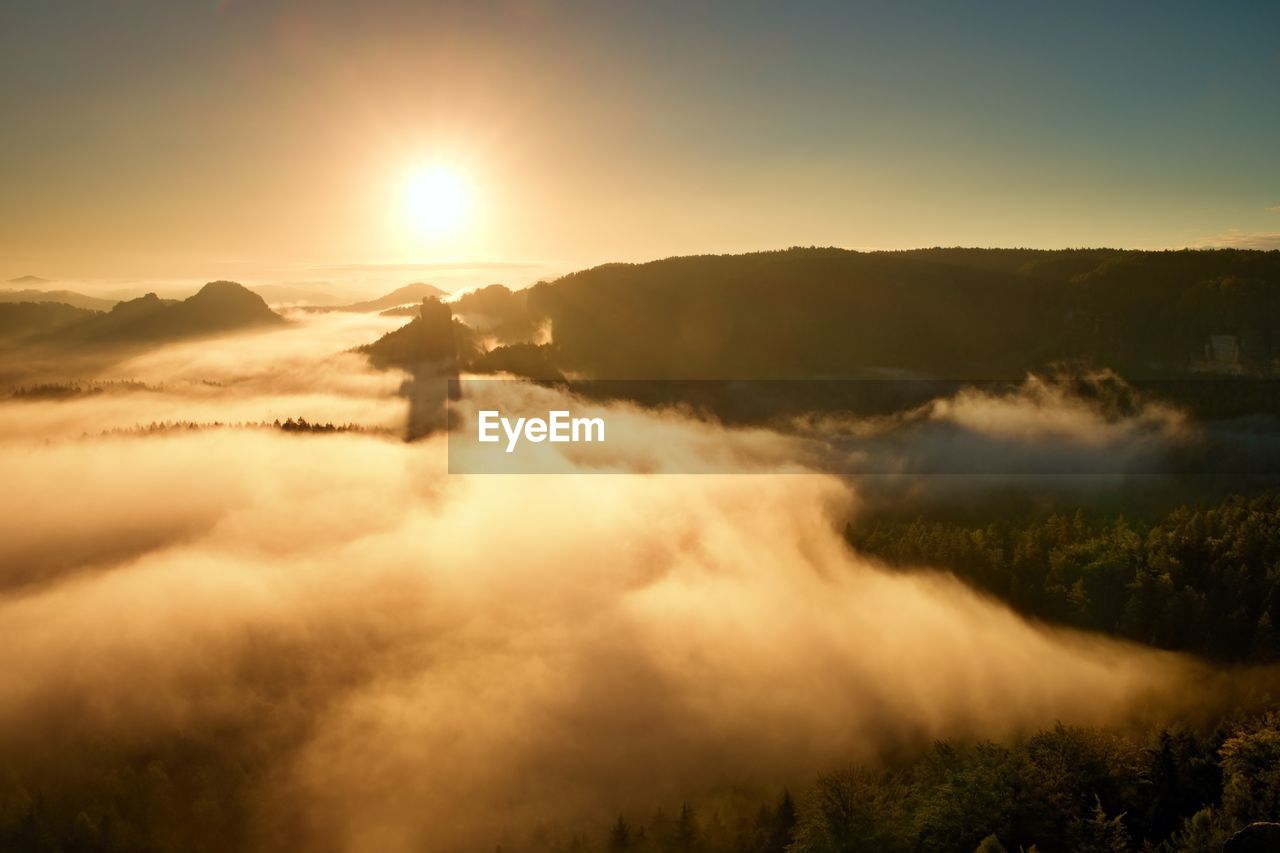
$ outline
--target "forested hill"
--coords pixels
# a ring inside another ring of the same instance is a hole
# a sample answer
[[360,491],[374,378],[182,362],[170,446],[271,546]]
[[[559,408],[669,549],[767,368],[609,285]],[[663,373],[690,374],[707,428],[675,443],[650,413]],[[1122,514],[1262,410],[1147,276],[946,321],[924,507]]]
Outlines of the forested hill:
[[1280,621],[1280,492],[1272,491],[1249,497],[1233,496],[1219,503],[1180,507],[1151,522],[1104,516],[1086,518],[1083,512],[1022,520],[995,518],[981,523],[931,519],[908,521],[885,519],[846,528],[847,539],[860,552],[902,567],[929,566],[951,571],[967,583],[994,595],[1025,615],[1086,630],[1109,633],[1149,645],[1230,661],[1280,662],[1280,638],[1274,626]]
[[1208,375],[1269,375],[1280,370],[1280,252],[1227,250],[1187,251],[942,249],[864,253],[828,248],[796,248],[754,254],[673,258],[642,264],[608,264],[534,286],[523,299],[511,299],[511,311],[527,311],[531,322],[549,324],[552,341],[540,355],[557,369],[594,378],[794,378],[917,375],[948,378],[1013,377],[1062,362],[1113,368],[1130,377]]

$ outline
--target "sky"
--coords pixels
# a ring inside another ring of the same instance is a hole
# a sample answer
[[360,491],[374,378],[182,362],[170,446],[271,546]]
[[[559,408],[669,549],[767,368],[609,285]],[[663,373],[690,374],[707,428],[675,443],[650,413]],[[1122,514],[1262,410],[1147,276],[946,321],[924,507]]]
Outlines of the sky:
[[[252,277],[303,282],[376,269],[428,280],[460,271],[513,284],[598,263],[812,245],[886,249],[939,245],[1152,248],[1225,245],[1280,246],[1280,4],[770,3],[742,2],[422,2],[303,0],[5,0],[0,10],[0,280],[30,274],[51,278]],[[463,203],[427,232],[412,217],[405,192],[425,170],[456,181]]]

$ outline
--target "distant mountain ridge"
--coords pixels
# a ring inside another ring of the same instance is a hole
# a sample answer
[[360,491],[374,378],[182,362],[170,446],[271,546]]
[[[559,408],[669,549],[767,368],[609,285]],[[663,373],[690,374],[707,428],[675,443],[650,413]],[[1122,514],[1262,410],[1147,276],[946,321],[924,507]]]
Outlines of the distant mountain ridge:
[[577,272],[514,293],[500,287],[486,288],[452,302],[462,368],[479,371],[501,370],[536,377],[563,375],[605,379],[802,379],[902,377],[954,379],[1019,379],[1030,371],[1052,371],[1063,365],[1112,369],[1129,378],[1190,378],[1207,375],[1280,377],[1280,251],[1230,250],[1143,251],[1108,249],[1056,250],[939,248],[879,253],[812,247],[734,255],[674,257],[640,264],[612,263]]
[[339,307],[333,310],[364,313],[381,311],[402,306],[421,303],[426,298],[442,299],[448,297],[448,293],[433,285],[422,282],[413,282],[375,299],[354,303]]
[[0,322],[0,328],[7,328],[9,340],[25,337],[27,342],[61,346],[121,345],[165,341],[279,325],[287,322],[270,309],[262,298],[236,282],[216,281],[205,285],[194,295],[182,301],[161,299],[154,293],[115,304],[108,312],[92,312],[52,303],[40,303],[49,307],[33,308],[31,303],[0,304],[0,318],[8,317],[9,323]]
[[0,342],[14,343],[37,336],[50,334],[69,326],[88,321],[101,314],[90,309],[80,308],[58,302],[0,302]]
[[[68,290],[42,290],[29,288],[20,290],[8,289],[0,290],[0,303],[15,303],[19,302],[40,303],[44,302],[65,304],[78,308],[100,311],[109,310],[118,300],[95,297]],[[27,276],[22,279],[34,279],[34,281],[26,281],[15,279],[9,281],[24,283],[41,283],[45,280]]]
[[1214,372],[1280,376],[1280,251],[1218,250],[1145,251],[1102,249],[1048,251],[1013,249],[931,249],[897,252],[858,252],[833,248],[795,248],[741,255],[679,257],[642,264],[608,264],[533,286],[526,297],[532,319],[550,324],[552,345],[548,353],[562,371],[607,378],[855,378],[886,369],[939,378],[1012,378],[1065,363],[1113,369],[1130,378],[1180,377]]
[[118,305],[100,321],[89,321],[97,326],[86,330],[93,340],[145,340],[180,338],[284,323],[284,319],[271,310],[260,296],[237,283],[229,281],[215,281],[204,285],[195,295],[178,302],[163,300],[152,294]]

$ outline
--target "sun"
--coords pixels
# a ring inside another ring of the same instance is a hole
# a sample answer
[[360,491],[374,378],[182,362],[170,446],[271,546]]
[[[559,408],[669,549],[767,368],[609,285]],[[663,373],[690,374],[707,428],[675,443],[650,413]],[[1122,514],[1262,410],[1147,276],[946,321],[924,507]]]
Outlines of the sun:
[[444,165],[416,169],[407,176],[402,191],[402,209],[408,225],[421,236],[438,237],[456,234],[465,226],[471,207],[471,192],[464,175],[456,169]]

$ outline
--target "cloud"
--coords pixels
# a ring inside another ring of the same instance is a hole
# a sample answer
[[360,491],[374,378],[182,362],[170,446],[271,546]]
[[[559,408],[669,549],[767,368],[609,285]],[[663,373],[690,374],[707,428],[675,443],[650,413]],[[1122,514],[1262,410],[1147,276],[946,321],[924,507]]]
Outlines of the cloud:
[[1209,240],[1197,248],[1228,248],[1270,250],[1280,249],[1280,232],[1245,232],[1237,230],[1231,230]]
[[[836,760],[878,756],[885,744],[975,733],[996,736],[1057,721],[1112,721],[1174,688],[1195,669],[1174,657],[1035,627],[943,576],[885,574],[848,553],[835,529],[851,497],[828,477],[449,477],[441,471],[442,439],[411,445],[365,437],[293,437],[272,433],[194,433],[162,438],[115,439],[28,450],[3,511],[23,537],[5,548],[31,547],[68,530],[88,553],[126,552],[112,564],[46,579],[0,601],[7,641],[0,653],[0,742],[10,745],[62,720],[60,737],[133,741],[157,730],[214,728],[282,707],[309,736],[294,748],[278,746],[284,792],[256,821],[299,822],[340,849],[414,850],[426,844],[479,845],[502,823],[525,830],[541,817],[596,816],[623,805],[807,775]],[[137,548],[138,524],[154,538]],[[60,488],[76,478],[74,497]]]
[[[289,435],[270,430],[206,430],[150,436],[70,436],[70,428],[37,438],[55,416],[8,401],[0,449],[9,461],[0,509],[10,532],[1,542],[0,746],[19,767],[53,760],[41,744],[62,743],[75,760],[147,748],[175,732],[210,741],[238,767],[267,767],[242,798],[257,846],[336,850],[475,849],[526,835],[539,822],[591,820],[724,788],[798,782],[833,764],[950,736],[1002,737],[1055,722],[1116,723],[1158,706],[1174,716],[1213,691],[1202,667],[1181,657],[1030,623],[941,573],[889,573],[848,550],[839,530],[861,498],[839,479],[821,474],[775,475],[794,468],[789,437],[716,427],[678,416],[619,406],[610,417],[648,419],[654,441],[610,459],[564,455],[565,477],[447,475],[444,435],[413,443],[371,435]],[[331,384],[335,399],[376,399],[380,380],[357,363],[325,354],[348,330],[302,324],[246,347],[160,350],[130,366],[146,377],[218,377],[217,403],[248,414]],[[152,420],[158,407],[193,405],[185,389],[67,403],[73,422]],[[609,465],[675,470],[709,452],[732,453],[744,474],[717,476],[575,475]],[[965,398],[937,416],[1020,437],[1044,434],[1043,419],[973,414],[987,404]]]
[[398,374],[368,372],[363,357],[346,351],[396,327],[402,320],[357,314],[315,314],[291,313],[292,325],[263,332],[175,343],[105,365],[94,360],[74,361],[64,359],[48,367],[31,362],[26,367],[42,371],[18,377],[19,383],[74,382],[106,378],[141,383],[145,389],[126,388],[69,400],[24,402],[9,410],[11,416],[0,419],[0,439],[44,440],[76,437],[162,422],[235,423],[304,417],[311,421],[355,424],[398,432],[403,423],[405,403],[393,395],[403,379]]
[[[861,418],[844,415],[799,418],[793,423],[797,434],[808,441],[809,460],[819,469],[855,475],[872,474],[932,475],[937,474],[988,474],[1018,477],[1027,475],[1158,473],[1171,453],[1190,447],[1202,437],[1197,427],[1179,409],[1138,392],[1113,374],[1103,372],[1072,379],[1029,375],[1021,384],[995,387],[965,387],[899,414]],[[1044,484],[1040,478],[1030,481],[1036,489]]]

